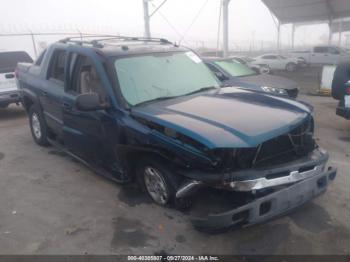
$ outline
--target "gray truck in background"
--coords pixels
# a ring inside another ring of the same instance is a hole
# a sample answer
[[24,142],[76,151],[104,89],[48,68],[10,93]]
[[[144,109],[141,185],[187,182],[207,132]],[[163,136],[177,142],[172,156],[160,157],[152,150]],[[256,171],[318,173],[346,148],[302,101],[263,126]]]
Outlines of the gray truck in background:
[[296,58],[303,60],[304,65],[314,65],[333,64],[337,64],[342,61],[346,59],[350,59],[350,53],[345,50],[345,49],[335,46],[319,45],[320,46],[315,46],[310,50],[296,50],[289,52],[289,55],[291,56],[298,57]]

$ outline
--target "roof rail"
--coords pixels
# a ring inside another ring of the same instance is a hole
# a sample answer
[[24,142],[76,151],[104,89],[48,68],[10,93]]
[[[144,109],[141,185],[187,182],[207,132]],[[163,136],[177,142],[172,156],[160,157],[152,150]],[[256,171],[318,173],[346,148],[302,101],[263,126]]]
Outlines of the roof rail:
[[[115,41],[125,42],[129,41],[148,42],[156,42],[166,44],[173,44],[173,43],[166,39],[162,38],[157,38],[135,37],[121,36],[113,35],[81,35],[83,36],[70,37],[63,39],[58,42],[63,43],[72,43],[80,45],[87,44],[89,44],[95,47],[102,48],[103,46],[102,41],[117,40]],[[85,39],[88,38],[95,38],[91,40],[89,40]]]

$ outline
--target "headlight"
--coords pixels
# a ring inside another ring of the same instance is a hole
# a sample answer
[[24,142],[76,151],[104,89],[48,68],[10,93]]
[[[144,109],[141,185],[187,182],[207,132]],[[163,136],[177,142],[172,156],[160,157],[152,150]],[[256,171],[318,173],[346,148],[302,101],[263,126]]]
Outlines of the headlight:
[[272,87],[263,86],[265,87],[261,87],[261,89],[265,92],[277,94],[282,95],[286,95],[287,93],[284,89]]

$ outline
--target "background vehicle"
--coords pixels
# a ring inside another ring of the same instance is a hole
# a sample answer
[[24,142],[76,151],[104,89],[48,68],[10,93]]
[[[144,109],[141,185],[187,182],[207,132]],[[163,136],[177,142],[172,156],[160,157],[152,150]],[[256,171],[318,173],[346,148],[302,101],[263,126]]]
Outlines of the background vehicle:
[[[229,211],[193,221],[197,228],[221,229],[237,225],[259,223],[293,209],[326,191],[328,182],[334,179],[336,172],[335,168],[325,169],[329,154],[318,147],[313,137],[314,126],[311,106],[288,99],[232,87],[220,88],[220,84],[200,58],[190,50],[175,45],[163,39],[132,38],[118,36],[90,41],[66,39],[49,47],[45,53],[35,64],[18,64],[18,82],[23,91],[24,105],[28,113],[33,138],[38,145],[52,144],[94,169],[98,173],[120,183],[126,183],[136,179],[154,202],[162,206],[178,203],[195,193],[197,189],[205,187],[251,194],[253,200]],[[262,209],[259,201],[265,205]],[[273,204],[281,202],[287,205]]]
[[310,65],[325,64],[336,64],[341,61],[343,60],[350,59],[350,53],[347,52],[343,49],[336,46],[315,46],[310,50],[298,51],[294,51],[290,52],[290,54],[304,60],[306,64]]
[[14,103],[18,103],[22,100],[18,89],[17,88],[15,77],[15,69],[18,62],[34,62],[31,58],[26,52],[22,51],[16,51],[18,52],[11,51],[13,52],[0,52],[0,108],[6,108],[9,104]]
[[249,57],[242,57],[232,56],[234,57],[230,57],[230,58],[235,60],[247,66],[252,69],[258,73],[263,74],[270,74],[271,72],[271,71],[270,67],[266,64],[252,64],[254,61],[255,60]]
[[336,69],[334,75],[332,85],[332,95],[334,99],[339,100],[339,103],[336,112],[336,114],[346,119],[350,119],[350,61],[346,62],[344,62],[339,64]]
[[238,61],[234,58],[227,59],[217,58],[210,58],[208,59],[204,58],[205,62],[208,66],[218,78],[225,86],[238,86],[244,88],[271,93],[278,95],[284,96],[288,96],[292,98],[296,98],[298,94],[299,88],[297,83],[289,79],[277,76],[256,73],[255,71],[243,64]]
[[251,64],[258,64],[256,65],[262,64],[266,64],[273,70],[285,70],[289,72],[291,72],[295,71],[297,67],[299,62],[297,58],[288,58],[284,56],[277,54],[265,54],[254,58],[254,60]]

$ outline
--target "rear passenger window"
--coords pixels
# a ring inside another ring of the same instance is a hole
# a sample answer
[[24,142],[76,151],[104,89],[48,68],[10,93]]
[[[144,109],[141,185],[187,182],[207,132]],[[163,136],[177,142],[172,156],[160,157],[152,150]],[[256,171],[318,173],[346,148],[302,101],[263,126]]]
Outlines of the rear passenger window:
[[64,83],[65,77],[65,71],[66,55],[66,51],[62,50],[58,50],[60,51],[54,51],[56,52],[53,54],[50,68],[49,72],[48,79],[53,79],[58,81]]
[[78,55],[75,60],[75,64],[74,68],[72,72],[72,81],[70,86],[67,91],[77,95],[82,94],[90,93],[94,93],[98,94],[100,98],[100,102],[103,103],[107,101],[107,97],[106,93],[96,69],[93,63],[89,58],[84,56]]

